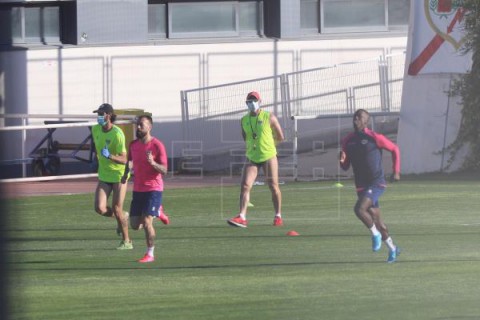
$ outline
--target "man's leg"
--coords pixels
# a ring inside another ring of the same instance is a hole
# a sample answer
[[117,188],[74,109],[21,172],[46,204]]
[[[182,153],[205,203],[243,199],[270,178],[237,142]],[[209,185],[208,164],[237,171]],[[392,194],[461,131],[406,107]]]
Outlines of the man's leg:
[[382,239],[382,235],[377,228],[375,221],[371,213],[371,209],[373,209],[373,200],[367,197],[360,196],[355,206],[354,210],[356,215],[370,231],[372,235],[372,249],[375,253],[381,249]]
[[266,161],[263,167],[266,177],[267,182],[272,194],[272,200],[274,208],[276,214],[281,214],[281,207],[282,197],[281,192],[279,187],[278,170],[278,161],[277,156],[273,158]]
[[[143,223],[145,232],[146,242],[147,248],[153,248],[154,246],[154,241],[156,236],[156,232],[154,227],[153,224],[153,216],[148,215],[143,217]],[[153,256],[153,251],[151,255]]]
[[145,256],[137,261],[141,263],[154,262],[154,251],[156,232],[153,223],[154,219],[158,216],[160,208],[162,204],[162,191],[154,191],[146,193],[146,197],[144,200],[144,209],[142,213],[142,224],[144,228],[147,250]]
[[274,208],[275,214],[274,222],[274,226],[283,226],[283,221],[281,215],[281,211],[282,197],[281,192],[279,187],[278,168],[278,161],[277,157],[274,157],[265,162],[263,167],[266,177],[266,179],[272,195],[272,200]]
[[95,199],[94,208],[97,213],[103,216],[110,217],[114,215],[113,211],[111,207],[109,207],[107,202],[110,195],[112,191],[112,187],[108,184],[99,181],[96,188],[95,195]]
[[143,219],[142,215],[143,211],[143,199],[140,193],[133,192],[130,207],[129,217],[130,223],[130,227],[134,230],[139,230],[143,228]]
[[388,229],[383,220],[381,216],[381,213],[380,208],[371,207],[368,211],[372,218],[374,224],[381,234],[384,241],[389,237]]
[[227,223],[235,227],[247,227],[247,222],[246,217],[247,209],[250,199],[250,192],[258,173],[258,169],[257,166],[249,162],[248,158],[244,165],[242,176],[240,197],[239,201],[240,211],[238,215],[228,220],[227,219]]
[[379,230],[381,234],[382,239],[389,249],[389,254],[387,260],[388,263],[392,263],[396,261],[397,258],[400,253],[400,249],[394,244],[393,240],[389,234],[388,229],[381,216],[380,208],[376,207],[371,207],[369,211],[375,224]]
[[147,251],[143,258],[142,258],[137,262],[143,263],[152,262],[155,260],[154,255],[154,242],[156,235],[155,229],[153,225],[153,222],[154,216],[148,215],[144,215],[142,219],[144,219],[142,223],[144,227],[145,237],[146,239]]
[[129,236],[128,229],[128,220],[126,216],[123,211],[123,205],[127,189],[127,184],[115,183],[113,187],[112,208],[115,216],[120,226],[121,226],[123,242],[126,243],[131,243]]
[[240,214],[246,215],[247,211],[248,204],[250,200],[250,193],[254,182],[258,174],[258,168],[256,165],[252,164],[247,160],[247,161],[244,165],[242,176],[241,186],[240,199]]
[[356,215],[369,230],[374,224],[373,218],[372,217],[369,211],[373,204],[372,199],[371,199],[367,197],[360,197],[357,201],[354,208],[354,211]]
[[137,231],[142,229],[143,227],[143,221],[142,217],[135,216],[131,216],[131,214],[129,218],[130,220],[130,226],[133,230],[137,230]]

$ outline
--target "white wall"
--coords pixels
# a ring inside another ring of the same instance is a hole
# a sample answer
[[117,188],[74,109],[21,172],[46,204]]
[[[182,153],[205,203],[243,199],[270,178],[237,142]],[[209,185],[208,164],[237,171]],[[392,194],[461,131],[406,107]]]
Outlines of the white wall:
[[[443,171],[446,166],[450,155],[447,151],[444,155],[441,151],[452,143],[457,135],[461,119],[461,109],[458,97],[449,97],[446,93],[450,91],[451,82],[453,75],[447,74],[434,74],[436,75],[405,76],[404,81],[402,107],[397,141],[401,151],[402,173],[421,173]],[[458,158],[448,170],[452,171],[460,167],[463,157],[461,152]]]
[[[263,77],[272,76],[274,72],[274,42],[269,40],[259,42],[185,45],[106,47],[100,47],[36,50],[27,51],[28,113],[89,113],[91,109],[104,102],[110,102],[117,108],[141,108],[151,111],[157,116],[180,117],[180,90]],[[406,43],[406,37],[392,38],[325,40],[313,41],[278,41],[278,73],[283,73],[376,57],[387,51],[404,50]]]
[[[154,117],[163,120],[155,125],[154,134],[161,138],[169,145],[172,141],[181,139],[181,113],[180,90],[269,76],[274,74],[275,51],[277,55],[277,74],[377,57],[385,53],[403,51],[406,46],[406,37],[397,37],[286,41],[275,42],[269,39],[243,43],[187,44],[148,46],[133,46],[45,49],[22,51],[0,52],[0,77],[4,82],[17,81],[15,86],[2,85],[0,95],[11,97],[7,101],[10,105],[5,108],[10,114],[15,110],[32,114],[88,114],[93,116],[92,111],[103,102],[110,102],[116,109],[139,108],[153,113]],[[17,69],[24,72],[25,83],[18,83],[18,76],[14,76],[13,72],[1,74],[5,69]],[[15,99],[16,88],[27,87],[23,98]],[[27,141],[30,147],[36,142],[34,136]],[[18,156],[19,150],[11,151]],[[32,120],[31,124],[39,123]]]

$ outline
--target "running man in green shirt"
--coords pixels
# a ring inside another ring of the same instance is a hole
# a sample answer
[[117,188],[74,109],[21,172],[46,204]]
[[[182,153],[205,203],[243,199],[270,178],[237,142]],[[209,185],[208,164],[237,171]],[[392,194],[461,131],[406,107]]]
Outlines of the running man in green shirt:
[[[119,127],[113,124],[116,118],[113,108],[110,104],[102,104],[98,109],[93,112],[98,114],[97,120],[98,124],[92,127],[92,135],[96,150],[98,162],[98,182],[95,194],[95,211],[102,216],[110,217],[114,216],[117,221],[117,233],[122,234],[122,240],[117,248],[119,250],[124,250],[133,249],[133,244],[129,237],[128,228],[128,219],[126,215],[123,211],[123,205],[127,189],[127,184],[122,182],[122,178],[127,160],[127,153],[124,133]],[[113,192],[112,205],[108,207],[108,198]]]
[[275,115],[267,111],[260,109],[260,104],[261,100],[258,92],[251,92],[247,95],[246,104],[250,112],[241,119],[242,136],[246,144],[246,161],[244,165],[242,176],[240,199],[240,211],[238,215],[226,221],[232,226],[246,228],[248,222],[246,218],[247,208],[250,198],[250,192],[257,176],[259,168],[263,168],[267,183],[271,191],[275,215],[273,223],[274,226],[282,226],[283,222],[281,214],[281,193],[278,181],[278,163],[276,145],[284,140],[283,131]]

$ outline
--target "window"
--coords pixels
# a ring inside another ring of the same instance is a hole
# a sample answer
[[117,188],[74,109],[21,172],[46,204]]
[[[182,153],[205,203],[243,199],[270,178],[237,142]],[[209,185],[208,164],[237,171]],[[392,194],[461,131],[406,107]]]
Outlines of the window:
[[2,8],[0,11],[0,18],[2,30],[9,30],[0,33],[0,41],[2,44],[23,43],[60,43],[60,11],[58,6],[28,6],[26,7],[14,7]]
[[31,8],[24,8],[25,30],[25,37],[28,42],[35,42],[35,40],[42,38],[43,28],[42,22],[41,11],[39,7],[35,7]]
[[166,4],[148,4],[148,34],[150,39],[166,38]]
[[43,25],[44,37],[48,39],[54,39],[59,41],[59,34],[60,34],[59,30],[60,23],[59,19],[60,13],[58,7],[44,7],[43,10]]
[[23,42],[24,37],[23,18],[23,8],[16,7],[11,9],[11,25],[10,25],[12,32],[12,38],[13,42]]
[[253,1],[247,2],[239,2],[239,25],[240,31],[242,35],[254,35],[258,36],[263,34],[263,18],[261,2]]
[[301,0],[300,5],[301,28],[303,33],[319,33],[319,0]]
[[213,3],[172,3],[168,4],[169,14],[169,38],[184,38],[207,37],[226,37],[239,36],[239,26],[238,3],[226,2],[217,2]]
[[409,22],[410,4],[410,0],[388,0],[388,21],[389,26],[397,27],[402,26],[407,27]]
[[263,35],[263,1],[227,1],[219,2],[204,2],[168,3],[168,38],[190,38],[213,37],[227,37],[254,36]]
[[409,21],[410,5],[411,0],[300,0],[301,28],[303,34],[328,33],[372,32],[381,31],[406,29]]
[[321,30],[325,33],[350,32],[387,31],[387,26],[386,22],[387,14],[387,0],[321,0]]

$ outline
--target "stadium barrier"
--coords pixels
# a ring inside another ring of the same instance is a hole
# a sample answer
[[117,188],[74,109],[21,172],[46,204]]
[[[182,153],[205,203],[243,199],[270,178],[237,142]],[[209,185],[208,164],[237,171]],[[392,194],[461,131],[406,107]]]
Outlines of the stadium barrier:
[[[305,116],[292,116],[293,126],[292,153],[291,156],[292,174],[294,181],[308,181],[329,178],[335,178],[339,179],[341,175],[337,160],[338,153],[341,149],[341,139],[347,134],[352,131],[352,114],[335,114],[331,115]],[[333,166],[331,165],[329,169],[321,168],[321,175],[314,172],[320,168],[315,166],[322,164],[318,156],[318,163],[313,163],[301,164],[305,167],[300,171],[307,172],[307,175],[303,174],[301,179],[299,173],[300,165],[299,156],[306,153],[311,154],[319,154],[326,153],[328,149],[335,154],[333,156],[334,161]],[[318,132],[302,132],[299,127],[299,122],[311,120],[315,121],[330,120],[336,120],[335,132],[329,136],[325,135],[319,135]],[[391,133],[396,134],[397,127],[400,114],[399,112],[370,112],[370,124],[371,130],[376,130],[376,127],[379,122],[377,118],[383,118],[383,123],[388,123],[385,118],[395,118],[393,125],[380,127],[380,133],[386,134]],[[339,120],[347,119],[346,125]],[[300,141],[304,142],[300,148]]]
[[[220,171],[231,168],[233,162],[238,162],[238,150],[245,146],[240,134],[240,119],[246,112],[245,102],[246,94],[251,91],[258,91],[262,99],[262,108],[275,114],[279,119],[285,133],[286,142],[281,147],[283,155],[292,153],[283,151],[292,147],[295,134],[293,116],[297,117],[308,116],[321,119],[329,119],[332,115],[345,116],[351,115],[356,109],[363,108],[372,113],[381,113],[395,115],[400,111],[402,91],[405,54],[387,55],[372,59],[301,71],[274,76],[181,91],[183,134],[183,140],[192,145],[201,145],[198,156],[203,161],[203,168],[209,171]],[[307,123],[303,125],[311,125],[314,132],[318,123]],[[328,135],[334,134],[338,129],[332,128]],[[198,158],[192,161],[198,162]]]
[[[21,164],[21,174],[23,178],[27,177],[27,164],[31,162],[32,174],[37,176],[52,175],[52,177],[43,177],[43,179],[33,178],[33,181],[53,180],[60,166],[60,158],[68,158],[90,163],[94,161],[94,152],[91,140],[90,128],[98,123],[92,121],[92,115],[66,115],[38,114],[34,115],[22,114],[4,114],[0,116],[4,122],[19,122],[23,125],[12,125],[0,127],[0,138],[4,143],[3,149],[12,152],[3,152],[0,164],[4,166],[15,164]],[[134,136],[134,120],[137,113],[133,115],[118,115],[115,124],[118,124],[130,139]],[[74,140],[82,137],[82,141],[64,143],[54,140],[53,135],[58,130],[58,135]],[[70,150],[68,154],[60,153],[61,150]],[[91,176],[93,174],[80,174],[79,177]],[[13,179],[1,179],[2,182],[7,182]],[[83,156],[86,152],[90,153],[88,157]],[[44,168],[49,168],[49,172],[45,173]],[[87,128],[87,132],[77,130]],[[44,136],[43,130],[48,130]]]

